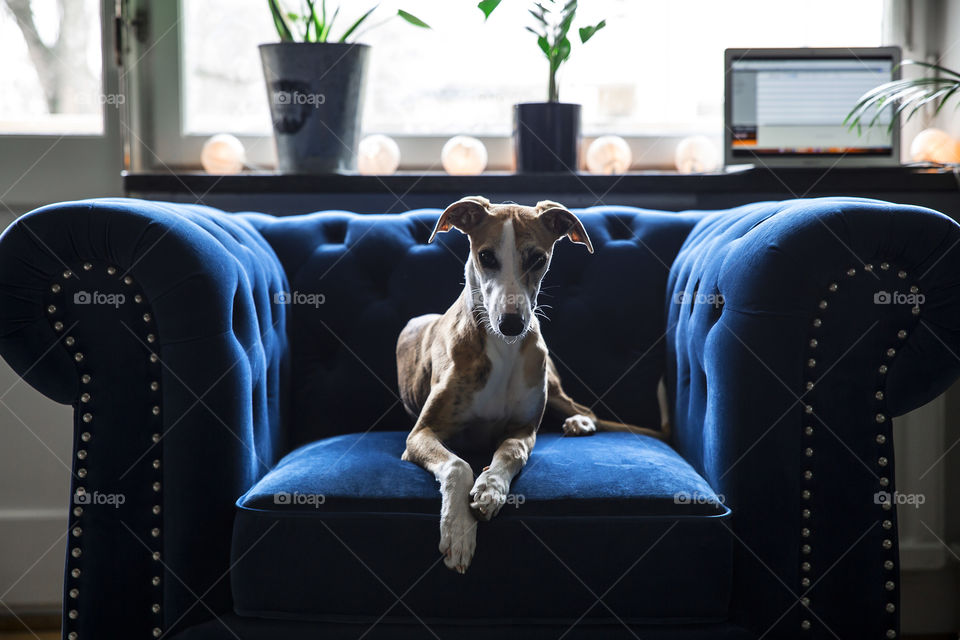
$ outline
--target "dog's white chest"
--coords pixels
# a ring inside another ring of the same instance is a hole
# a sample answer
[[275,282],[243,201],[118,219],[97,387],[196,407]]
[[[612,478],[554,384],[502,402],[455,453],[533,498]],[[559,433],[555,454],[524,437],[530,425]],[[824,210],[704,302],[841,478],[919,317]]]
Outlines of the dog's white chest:
[[531,386],[526,379],[524,363],[519,344],[509,345],[494,338],[487,338],[485,352],[491,363],[491,370],[484,386],[475,393],[470,409],[471,418],[495,424],[510,421],[521,423],[536,420],[543,409],[546,392],[546,376],[537,383]]

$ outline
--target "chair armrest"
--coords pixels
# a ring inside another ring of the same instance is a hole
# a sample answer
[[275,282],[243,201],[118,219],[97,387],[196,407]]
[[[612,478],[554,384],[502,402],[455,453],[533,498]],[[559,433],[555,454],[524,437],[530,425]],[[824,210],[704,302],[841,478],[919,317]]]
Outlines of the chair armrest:
[[853,198],[825,198],[762,203],[704,216],[691,233],[672,268],[668,304],[669,385],[675,412],[675,446],[705,477],[733,510],[736,545],[732,616],[747,627],[779,637],[887,637],[899,632],[899,569],[896,510],[875,500],[878,493],[895,491],[891,419],[936,397],[959,375],[960,365],[960,229],[951,219],[928,209]]
[[284,306],[273,304],[273,292],[284,289],[285,277],[272,249],[245,220],[204,207],[106,198],[44,207],[19,219],[0,237],[0,353],[26,381],[56,402],[73,404],[75,409],[70,528],[64,592],[64,638],[152,637],[158,628],[164,635],[232,608],[227,574],[234,502],[281,454],[281,417],[287,355]]

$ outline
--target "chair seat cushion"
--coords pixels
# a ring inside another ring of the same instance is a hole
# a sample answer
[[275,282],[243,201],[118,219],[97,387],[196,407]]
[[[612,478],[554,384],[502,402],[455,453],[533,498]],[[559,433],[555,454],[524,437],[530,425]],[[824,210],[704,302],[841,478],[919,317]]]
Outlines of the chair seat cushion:
[[514,481],[508,502],[494,520],[479,524],[476,556],[465,576],[445,569],[438,550],[440,498],[433,475],[401,458],[407,433],[392,431],[340,435],[306,445],[290,453],[239,500],[233,540],[231,580],[236,612],[246,616],[367,622],[378,619],[498,619],[509,622],[589,619],[659,623],[701,623],[725,618],[730,585],[731,541],[724,521],[731,514],[707,483],[669,446],[652,438],[626,433],[605,433],[568,439],[557,434],[541,434],[526,467]]

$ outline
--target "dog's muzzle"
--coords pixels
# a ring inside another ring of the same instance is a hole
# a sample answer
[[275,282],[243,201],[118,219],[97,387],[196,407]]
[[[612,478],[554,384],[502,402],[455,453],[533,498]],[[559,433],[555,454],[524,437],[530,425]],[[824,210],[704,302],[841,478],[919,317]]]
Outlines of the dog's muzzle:
[[524,323],[522,315],[517,313],[511,313],[509,314],[503,314],[500,319],[498,327],[500,333],[506,336],[511,337],[519,335],[524,331]]

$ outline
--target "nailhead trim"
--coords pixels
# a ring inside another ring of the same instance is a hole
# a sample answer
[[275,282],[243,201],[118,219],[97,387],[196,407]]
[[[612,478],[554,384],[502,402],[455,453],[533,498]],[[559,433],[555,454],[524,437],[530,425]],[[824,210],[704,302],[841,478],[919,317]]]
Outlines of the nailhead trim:
[[[889,429],[888,413],[885,404],[885,376],[889,370],[888,362],[897,356],[897,346],[890,346],[882,352],[886,361],[878,365],[877,372],[880,378],[874,397],[875,406],[874,421],[880,428]],[[812,536],[811,528],[805,526],[800,529],[800,552],[801,588],[805,590],[811,586],[812,564],[809,559],[812,553],[812,545],[808,543]],[[808,351],[805,361],[805,371],[813,372],[818,364],[813,352],[821,346],[822,336],[816,331],[823,327],[823,318],[818,314],[811,320],[815,335],[810,336],[807,345]],[[813,463],[814,451],[812,440],[814,428],[806,424],[803,428],[802,457],[805,461],[804,466],[808,467]],[[876,459],[878,467],[887,468],[890,454],[884,447],[888,446],[889,437],[884,433],[876,433],[875,442],[880,449]],[[803,486],[800,499],[809,503],[812,496],[811,490],[814,473],[812,469],[806,467],[803,473]],[[817,303],[817,314],[824,313],[829,307],[829,295],[837,292],[839,288],[837,282],[832,282],[827,286],[828,295]],[[885,512],[881,526],[884,531],[892,531],[895,523]],[[803,405],[804,415],[815,415],[815,404],[808,400]],[[896,558],[892,557],[884,560],[883,566],[886,571],[894,571]],[[801,512],[802,520],[809,521],[812,517],[812,509],[805,505]],[[905,327],[896,332],[896,339],[903,342],[910,334]],[[882,540],[882,550],[891,551],[894,545],[890,537]],[[801,619],[800,626],[803,631],[808,631],[813,627],[810,619]],[[805,394],[815,388],[816,380],[805,380],[804,384]],[[888,614],[894,614],[897,608],[893,602],[887,602],[884,611]],[[886,580],[883,585],[886,592],[892,591],[897,587],[892,580]],[[883,476],[878,479],[881,489],[890,486],[889,477]],[[882,512],[892,511],[890,501],[885,501],[880,504]],[[804,593],[799,602],[805,607],[810,607],[809,597]],[[847,277],[855,277],[858,271],[854,266],[845,271]],[[895,628],[889,628],[884,636],[894,639],[897,635]],[[896,274],[899,279],[906,280],[909,274],[904,270],[898,270]],[[878,267],[883,271],[890,271],[891,265],[887,262],[881,262]],[[863,268],[865,272],[874,273],[874,266],[868,262]],[[911,308],[912,316],[918,316],[920,312],[919,304]],[[918,285],[910,285],[909,292],[916,295],[919,291]]]
[[[75,520],[70,529],[72,540],[68,557],[68,580],[78,581],[82,574],[81,568],[77,565],[83,554],[81,544],[83,529],[80,520],[84,513],[84,507],[75,504],[72,510]],[[54,332],[64,332],[63,309],[69,309],[69,299],[64,299],[64,287],[58,282],[52,282],[48,289],[56,299],[45,306]],[[151,506],[149,537],[157,547],[150,549],[150,557],[153,562],[159,562],[161,557],[160,542],[162,535],[161,505],[158,496]],[[151,369],[149,391],[155,393],[160,391],[159,357],[153,345],[158,341],[155,327],[141,338],[148,347],[148,360]],[[154,616],[152,631],[154,637],[162,636],[162,619],[160,615],[162,604],[161,575],[152,575],[150,582],[153,592],[151,612]],[[149,431],[151,445],[159,444],[162,438],[161,404],[157,397],[148,409],[152,427]],[[161,449],[157,448],[150,463],[152,471],[151,490],[156,494],[161,493]],[[63,344],[70,351],[77,368],[86,366],[86,356],[82,351],[76,350],[79,346],[77,337],[70,335],[63,338]],[[92,406],[93,396],[85,390],[78,399],[85,409],[79,418],[84,425],[92,425],[96,408]],[[74,626],[79,616],[79,607],[75,605],[66,612],[65,629],[67,640],[78,640],[78,631],[69,628]],[[78,445],[76,449],[77,466],[75,471],[77,479],[85,479],[88,475],[87,467],[79,465],[86,463],[90,454],[89,450]],[[80,591],[77,583],[70,584],[67,594],[71,601],[79,601]],[[91,429],[87,427],[79,436],[79,442],[89,443],[93,436]],[[79,371],[80,385],[89,385],[93,378],[88,372]],[[123,275],[121,282],[126,286],[134,286],[135,282],[131,275]],[[111,265],[106,267],[107,276],[118,276],[118,267]],[[141,316],[144,323],[152,323],[152,315],[147,308]],[[84,262],[81,266],[83,272],[90,272],[95,268],[91,262]],[[134,293],[133,298],[136,304],[144,304],[144,296],[140,293]],[[61,274],[65,281],[75,276],[73,270],[65,270]],[[75,491],[77,496],[87,494],[85,486],[76,486]],[[159,574],[163,567],[157,566],[155,572]]]
[[[873,439],[878,449],[877,465],[880,470],[888,467],[892,450],[892,442],[887,433],[878,432]],[[885,390],[880,388],[874,392],[875,412],[875,423],[885,429],[890,429],[887,409],[885,405]],[[893,512],[891,501],[880,502],[881,511],[885,514],[880,526],[886,532],[891,532],[894,528],[894,523],[888,512]],[[885,386],[885,376],[889,370],[889,362],[882,362],[877,369],[880,379],[878,383],[879,387]],[[883,570],[894,571],[896,567],[896,554],[892,554],[883,561]],[[898,347],[894,344],[883,351],[883,358],[887,361],[892,360],[897,354]],[[881,542],[882,550],[889,552],[894,549],[893,538],[884,538]],[[908,329],[902,328],[896,331],[896,340],[902,342],[910,335]],[[889,476],[879,476],[878,483],[881,491],[890,486]],[[897,632],[892,626],[894,619],[887,620],[892,627],[886,630],[885,638],[897,638]],[[883,611],[889,615],[896,613],[896,605],[892,602],[886,602]],[[883,584],[885,592],[895,591],[896,583],[887,579]],[[901,281],[909,278],[906,270],[898,270],[896,275]],[[918,304],[911,308],[912,316],[918,316],[921,312]],[[919,286],[912,284],[909,288],[910,293],[915,294],[919,293]],[[881,269],[889,270],[891,265],[882,262]],[[888,452],[887,447],[891,447]]]

